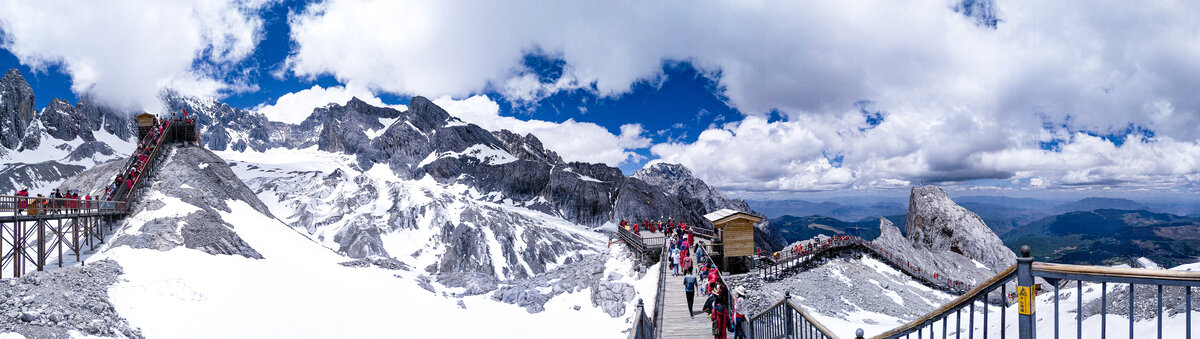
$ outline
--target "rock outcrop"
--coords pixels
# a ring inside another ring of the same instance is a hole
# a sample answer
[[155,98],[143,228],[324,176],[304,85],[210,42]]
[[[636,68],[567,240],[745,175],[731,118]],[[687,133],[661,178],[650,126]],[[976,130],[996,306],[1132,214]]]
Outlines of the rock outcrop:
[[122,270],[120,265],[110,260],[101,260],[82,266],[66,267],[43,272],[32,272],[19,278],[9,278],[0,284],[0,295],[7,301],[0,304],[0,332],[15,332],[29,338],[66,338],[73,337],[69,332],[74,331],[92,336],[142,338],[142,334],[118,314],[109,300],[108,287],[119,281]]
[[1015,264],[1016,255],[1004,245],[997,235],[990,230],[978,215],[958,205],[949,198],[941,188],[934,186],[926,186],[911,189],[909,211],[906,224],[907,237],[915,247],[923,248],[933,252],[949,251],[980,262],[997,272]]
[[732,199],[693,175],[690,170],[680,164],[658,163],[637,171],[632,177],[646,182],[678,197],[686,211],[701,211],[705,213],[725,209],[730,209],[743,212],[762,217],[763,221],[755,225],[755,239],[756,247],[767,251],[781,250],[787,242],[779,231],[772,226],[764,214],[752,210],[743,199]]
[[20,145],[27,127],[35,117],[34,96],[32,89],[17,69],[10,69],[0,80],[0,146],[12,150],[18,149]]
[[[202,148],[172,146],[160,160],[157,175],[149,179],[149,184],[132,208],[130,215],[117,227],[122,230],[112,236],[110,247],[124,246],[165,250],[181,246],[214,254],[237,255],[249,258],[262,259],[261,255],[234,232],[232,223],[222,218],[222,213],[231,213],[230,202],[241,201],[267,216],[271,216],[270,211],[244,183],[235,175],[221,158]],[[98,190],[109,182],[107,178],[120,168],[121,162],[116,161],[91,169],[64,183],[64,187]]]

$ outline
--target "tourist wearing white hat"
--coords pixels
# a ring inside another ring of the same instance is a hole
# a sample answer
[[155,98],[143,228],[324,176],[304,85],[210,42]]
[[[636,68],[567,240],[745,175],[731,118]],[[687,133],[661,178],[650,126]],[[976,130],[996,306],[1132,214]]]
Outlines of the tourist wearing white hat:
[[743,324],[746,322],[745,307],[745,300],[746,292],[743,286],[738,286],[735,290],[734,317],[734,333],[735,339],[739,339],[746,338],[745,332]]

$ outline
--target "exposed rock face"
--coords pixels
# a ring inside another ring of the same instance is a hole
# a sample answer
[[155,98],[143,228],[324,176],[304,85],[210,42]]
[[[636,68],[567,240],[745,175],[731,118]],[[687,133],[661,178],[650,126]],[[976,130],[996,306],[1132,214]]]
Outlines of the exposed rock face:
[[606,267],[605,262],[611,253],[605,253],[605,255],[590,255],[573,258],[564,265],[540,275],[511,282],[497,289],[491,296],[491,299],[524,307],[529,313],[537,313],[543,311],[546,302],[563,293],[573,293],[591,288],[590,300],[593,307],[598,307],[610,316],[615,318],[625,315],[627,307],[635,298],[636,292],[632,285],[621,280],[627,276],[617,272],[611,272],[605,276]]
[[0,293],[7,302],[0,303],[0,332],[15,332],[29,338],[71,338],[69,331],[77,331],[94,336],[137,338],[143,337],[139,330],[134,328],[114,310],[113,305],[109,302],[108,287],[117,282],[122,272],[121,265],[109,260],[94,261],[84,266],[67,267],[44,272],[34,272],[16,279],[6,279],[4,283],[0,283]]
[[0,193],[9,194],[22,188],[29,188],[36,191],[46,187],[38,184],[48,181],[56,181],[76,175],[87,169],[82,166],[66,164],[51,161],[31,164],[17,163],[0,164]]
[[178,246],[201,250],[211,254],[240,255],[249,258],[259,259],[263,257],[236,234],[231,223],[223,219],[220,213],[232,213],[228,201],[243,201],[259,212],[269,216],[270,212],[248,187],[242,183],[223,160],[205,149],[194,147],[171,147],[160,161],[158,172],[121,226],[122,231],[114,235],[110,245],[168,250]]
[[[568,229],[553,218],[525,210],[475,200],[458,192],[447,191],[432,180],[412,181],[376,177],[365,173],[336,170],[330,173],[300,172],[283,175],[272,174],[271,169],[257,169],[266,176],[251,179],[247,182],[263,195],[271,195],[287,208],[279,211],[284,220],[324,245],[352,257],[387,256],[408,261],[413,266],[438,277],[442,284],[464,287],[478,286],[478,293],[490,292],[498,281],[523,278],[543,273],[566,256],[572,256],[583,250],[593,250],[597,243],[595,239]],[[382,238],[397,234],[414,237],[410,242],[389,248]],[[238,164],[238,171],[257,171]]]
[[1015,263],[1016,257],[986,225],[978,215],[954,203],[941,188],[934,186],[926,186],[911,189],[909,211],[906,226],[908,238],[917,247],[928,249],[932,252],[950,251],[980,262],[997,271],[1005,269]]
[[880,218],[880,225],[881,235],[872,242],[881,247],[887,252],[905,258],[915,266],[928,270],[932,270],[946,276],[951,279],[962,281],[969,284],[974,284],[984,281],[1008,266],[995,269],[978,265],[962,255],[945,250],[932,250],[928,248],[915,245],[910,241],[886,218]]
[[55,138],[68,141],[80,138],[86,141],[94,141],[95,139],[90,128],[91,122],[88,118],[78,113],[76,108],[70,105],[67,101],[57,98],[52,100],[48,106],[42,111],[39,117],[47,134]]
[[34,95],[32,89],[17,69],[10,69],[0,80],[0,146],[9,149],[17,149],[20,145],[26,128],[31,120],[35,118]]
[[762,222],[756,225],[755,234],[756,247],[771,251],[782,249],[786,243],[782,235],[770,223],[763,214],[753,211],[743,199],[732,199],[694,176],[690,170],[680,164],[658,163],[638,171],[632,176],[678,197],[686,211],[700,211],[701,215],[721,209],[729,209],[744,212],[764,218]]

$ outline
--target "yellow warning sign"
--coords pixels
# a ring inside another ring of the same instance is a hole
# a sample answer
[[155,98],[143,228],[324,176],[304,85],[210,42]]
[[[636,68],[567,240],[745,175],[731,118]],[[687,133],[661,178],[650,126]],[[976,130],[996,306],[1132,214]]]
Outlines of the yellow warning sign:
[[1027,286],[1017,286],[1018,309],[1018,313],[1022,315],[1033,315],[1033,297],[1031,292],[1031,288]]

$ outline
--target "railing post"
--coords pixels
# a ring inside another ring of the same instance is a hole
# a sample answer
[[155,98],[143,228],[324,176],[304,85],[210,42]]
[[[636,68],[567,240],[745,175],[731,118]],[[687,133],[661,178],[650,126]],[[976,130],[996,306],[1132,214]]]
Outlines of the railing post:
[[1034,281],[1032,271],[1032,263],[1033,259],[1030,256],[1030,248],[1026,244],[1020,247],[1021,257],[1017,258],[1017,290],[1018,304],[1019,326],[1019,339],[1035,339],[1036,335],[1034,327],[1035,323],[1035,309],[1034,302],[1036,293],[1033,288]]
[[793,313],[790,307],[786,307],[790,302],[790,291],[785,291],[784,302],[784,323],[786,338],[795,338],[795,330],[794,326]]

